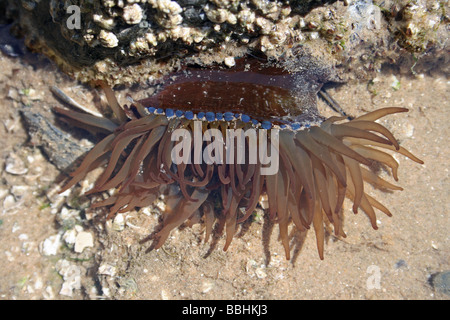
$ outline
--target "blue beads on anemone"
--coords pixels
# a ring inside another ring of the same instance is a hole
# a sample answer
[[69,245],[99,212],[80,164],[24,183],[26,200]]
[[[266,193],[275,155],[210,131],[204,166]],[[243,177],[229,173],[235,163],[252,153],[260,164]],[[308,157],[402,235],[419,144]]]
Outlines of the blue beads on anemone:
[[225,121],[232,121],[234,117],[234,114],[231,112],[226,112],[225,111],[224,116]]
[[241,119],[244,123],[248,123],[251,119],[248,115],[243,114],[241,117]]
[[174,110],[169,108],[165,110],[165,114],[167,118],[168,117],[169,118],[174,116]]
[[205,116],[207,121],[211,122],[215,120],[215,113],[213,112],[206,112]]
[[[168,118],[176,117],[180,118],[184,116],[188,120],[194,120],[194,118],[199,119],[197,120],[212,122],[217,120],[220,121],[229,121],[240,120],[244,123],[250,123],[263,129],[268,130],[272,129],[274,125],[271,121],[267,120],[260,121],[253,119],[247,114],[241,114],[230,112],[221,113],[221,112],[216,113],[211,111],[205,112],[198,112],[196,115],[193,111],[189,111],[175,110],[170,108],[164,109],[161,108],[147,107],[148,112],[153,113],[160,114],[164,114]],[[312,124],[306,123],[301,123],[295,122],[293,123],[283,123],[278,125],[279,129],[284,129],[289,127],[293,130],[298,130],[303,127],[310,128]]]
[[301,124],[299,123],[293,123],[292,122],[291,127],[293,130],[298,130],[301,126]]
[[261,127],[264,129],[268,130],[272,128],[272,123],[269,121],[262,121],[261,123]]
[[194,115],[192,111],[186,111],[185,114],[185,118],[189,120],[192,120],[194,117]]

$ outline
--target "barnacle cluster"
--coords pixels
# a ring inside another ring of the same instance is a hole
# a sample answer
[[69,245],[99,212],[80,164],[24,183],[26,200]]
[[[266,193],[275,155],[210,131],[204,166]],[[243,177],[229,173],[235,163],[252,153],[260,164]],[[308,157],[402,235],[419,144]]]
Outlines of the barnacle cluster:
[[389,27],[392,33],[396,35],[399,43],[402,47],[406,48],[412,52],[423,52],[442,40],[447,41],[444,34],[448,34],[448,24],[450,20],[449,12],[448,1],[405,0],[399,1],[376,1],[382,11],[389,21]]
[[302,0],[124,0],[103,0],[99,1],[79,0],[62,1],[48,0],[34,0],[14,1],[8,0],[6,13],[14,22],[13,30],[24,36],[29,47],[50,57],[66,72],[83,82],[102,80],[112,85],[119,84],[144,83],[150,78],[172,72],[180,59],[190,58],[208,64],[225,62],[226,67],[230,65],[230,57],[242,56],[254,49],[265,52],[269,56],[277,57],[293,45],[302,45],[319,56],[335,65],[351,66],[344,70],[354,70],[360,77],[379,68],[382,63],[395,61],[400,53],[423,52],[431,47],[446,48],[448,21],[448,1],[403,0],[399,1],[355,0],[340,1]]

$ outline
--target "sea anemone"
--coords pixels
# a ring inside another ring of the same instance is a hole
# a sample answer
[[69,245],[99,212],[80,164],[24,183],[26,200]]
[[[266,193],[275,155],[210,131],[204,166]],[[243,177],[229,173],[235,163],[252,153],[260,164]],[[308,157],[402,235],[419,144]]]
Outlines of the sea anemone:
[[[166,205],[161,229],[154,234],[152,249],[160,248],[173,230],[188,221],[189,225],[202,221],[205,226],[205,243],[209,239],[216,221],[219,235],[225,229],[226,236],[224,251],[228,248],[240,223],[249,219],[259,203],[261,196],[267,196],[269,218],[278,224],[286,258],[290,259],[288,227],[292,222],[299,231],[306,231],[312,225],[316,235],[319,256],[323,260],[325,224],[332,224],[336,236],[346,237],[343,228],[343,203],[346,196],[353,201],[353,211],[363,210],[368,217],[373,228],[377,229],[375,208],[391,217],[391,211],[364,191],[365,182],[386,190],[403,190],[383,179],[370,169],[374,161],[390,168],[396,181],[398,162],[386,150],[399,153],[419,163],[424,163],[398,144],[391,132],[376,121],[382,117],[408,110],[394,107],[380,109],[350,120],[345,117],[322,118],[317,111],[316,100],[324,80],[321,72],[313,72],[309,69],[290,70],[285,66],[250,56],[237,61],[236,66],[230,69],[197,67],[188,66],[164,79],[157,93],[146,99],[131,102],[130,106],[120,106],[111,88],[102,86],[114,115],[111,119],[60,108],[54,110],[84,127],[89,127],[105,134],[102,140],[87,154],[62,191],[66,190],[82,180],[88,172],[99,167],[105,168],[88,194],[103,193],[111,189],[116,191],[92,207],[109,207],[108,219],[119,213],[151,205],[162,193],[166,193]],[[276,162],[276,171],[270,171],[268,159]],[[252,150],[259,146],[259,157],[252,157]],[[228,138],[230,132],[246,133]]]

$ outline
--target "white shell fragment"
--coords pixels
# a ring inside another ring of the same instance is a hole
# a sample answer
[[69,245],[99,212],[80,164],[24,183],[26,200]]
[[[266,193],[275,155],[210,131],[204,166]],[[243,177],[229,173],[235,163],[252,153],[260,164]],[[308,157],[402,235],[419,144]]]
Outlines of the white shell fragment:
[[5,170],[8,173],[15,175],[22,175],[27,173],[28,172],[28,168],[26,167],[25,162],[21,159],[15,154],[14,153],[10,153],[6,159]]
[[94,246],[92,233],[83,231],[77,234],[75,241],[74,251],[78,253],[82,253],[85,248]]
[[60,234],[56,234],[49,237],[42,242],[40,243],[39,247],[41,254],[47,256],[56,255],[61,244],[61,236]]
[[68,260],[62,259],[57,262],[55,267],[59,274],[63,277],[64,282],[59,293],[59,294],[72,297],[73,293],[73,290],[81,288],[81,268],[75,264],[71,264]]

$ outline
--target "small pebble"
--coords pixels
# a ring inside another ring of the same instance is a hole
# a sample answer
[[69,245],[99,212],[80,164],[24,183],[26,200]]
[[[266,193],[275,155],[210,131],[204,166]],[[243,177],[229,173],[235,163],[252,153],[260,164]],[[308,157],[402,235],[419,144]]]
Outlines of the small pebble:
[[64,234],[63,237],[62,237],[64,241],[69,247],[73,247],[75,243],[76,239],[77,233],[75,229],[69,229],[71,230],[67,230]]
[[256,276],[260,279],[263,279],[267,277],[267,273],[265,272],[264,267],[260,266],[261,267],[257,267],[255,271]]
[[450,271],[445,271],[443,272],[439,272],[432,275],[430,279],[430,282],[434,289],[445,294],[450,295]]
[[7,211],[15,207],[17,203],[13,195],[7,195],[3,201],[3,210],[6,211]]
[[67,259],[61,259],[56,263],[55,267],[58,273],[62,276],[64,281],[61,288],[60,293],[61,295],[70,296],[70,298],[73,294],[73,290],[81,288],[81,268],[75,264],[71,264]]
[[231,67],[235,66],[235,61],[234,57],[230,56],[228,58],[227,56],[224,60],[225,65],[229,67]]
[[118,213],[120,214],[117,214],[113,221],[112,226],[113,230],[117,231],[121,231],[124,230],[125,224],[125,219],[123,215],[123,214]]
[[439,248],[437,244],[433,241],[431,241],[431,246],[434,250],[438,250]]
[[406,268],[408,267],[408,266],[405,260],[402,259],[398,260],[395,264],[395,268],[397,269],[404,268],[402,267]]
[[13,153],[10,153],[7,158],[6,160],[5,171],[8,173],[15,175],[22,175],[27,173],[28,169],[25,165],[24,161],[18,157],[18,156]]
[[204,280],[201,285],[201,293],[204,294],[205,294],[212,290],[214,286],[214,282],[209,280]]
[[18,238],[20,239],[18,240],[24,241],[28,240],[28,235],[26,234],[20,234]]
[[30,188],[29,186],[19,185],[15,185],[11,187],[11,194],[17,199],[19,199],[26,195],[28,191]]
[[43,294],[44,299],[49,300],[50,300],[54,299],[54,295],[53,290],[51,286],[47,286],[45,289],[44,293]]
[[166,290],[162,289],[161,292],[161,299],[164,300],[170,300],[170,297]]
[[39,247],[41,254],[46,255],[44,256],[56,255],[60,246],[60,242],[61,236],[58,234],[51,236],[46,239],[42,242],[40,243]]
[[82,231],[77,234],[75,242],[74,251],[78,253],[81,253],[85,248],[89,247],[93,247],[94,243],[93,242],[93,238],[92,234],[88,232]]
[[99,266],[98,273],[103,275],[107,275],[112,277],[115,276],[116,272],[116,267],[113,266],[105,263]]

